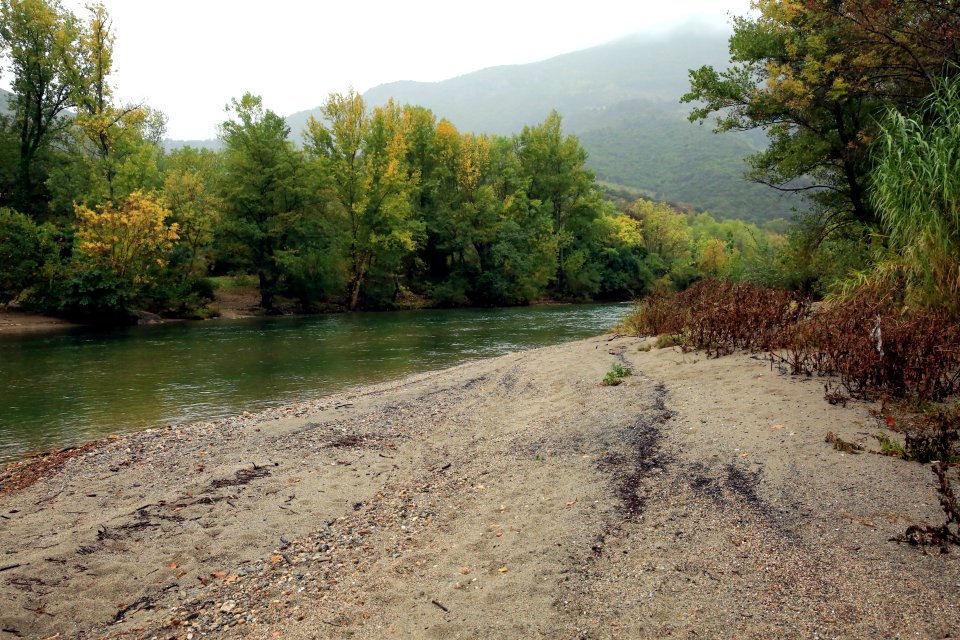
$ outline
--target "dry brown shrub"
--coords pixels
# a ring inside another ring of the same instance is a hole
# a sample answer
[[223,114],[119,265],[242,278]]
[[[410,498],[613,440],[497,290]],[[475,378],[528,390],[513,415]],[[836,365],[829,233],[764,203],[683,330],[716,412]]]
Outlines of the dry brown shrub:
[[685,347],[705,350],[709,355],[717,357],[741,349],[758,351],[769,349],[785,327],[795,322],[807,312],[808,300],[787,292],[769,289],[748,283],[733,283],[708,280],[699,282],[683,292],[670,297],[651,297],[641,302],[631,321],[631,326],[639,336],[669,334],[682,335]]
[[866,398],[911,396],[923,401],[937,401],[960,392],[960,326],[941,310],[907,310],[894,296],[872,289],[865,289],[851,299],[830,304],[807,318],[785,329],[779,339],[780,352],[775,356],[795,374],[835,376],[852,397]]

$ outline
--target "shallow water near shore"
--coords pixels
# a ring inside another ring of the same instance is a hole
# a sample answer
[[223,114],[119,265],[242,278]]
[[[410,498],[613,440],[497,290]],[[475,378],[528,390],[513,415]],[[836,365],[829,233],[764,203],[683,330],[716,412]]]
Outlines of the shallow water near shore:
[[358,385],[383,381],[476,359],[587,337],[610,329],[630,308],[623,305],[566,305],[503,309],[438,310],[216,321],[135,327],[109,332],[83,330],[44,335],[0,336],[0,463],[26,451],[55,448],[90,440],[111,433],[197,420],[208,420],[269,407]]

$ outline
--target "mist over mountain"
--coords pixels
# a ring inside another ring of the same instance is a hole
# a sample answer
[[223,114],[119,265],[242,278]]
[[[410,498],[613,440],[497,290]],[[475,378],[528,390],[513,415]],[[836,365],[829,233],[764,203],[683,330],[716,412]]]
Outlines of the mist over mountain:
[[[380,105],[392,98],[399,103],[421,105],[453,123],[461,131],[510,135],[543,121],[553,109],[562,114],[565,132],[577,135],[590,155],[588,163],[600,180],[622,186],[646,196],[709,211],[719,216],[761,221],[790,216],[792,207],[801,205],[798,200],[785,197],[770,188],[744,180],[744,158],[762,148],[766,139],[760,134],[714,134],[710,126],[687,122],[689,107],[678,100],[688,89],[688,70],[706,64],[724,68],[728,59],[727,33],[687,27],[661,36],[633,36],[592,48],[529,64],[492,67],[439,82],[400,81],[377,86],[363,93],[369,106]],[[298,140],[310,115],[319,117],[319,107],[286,116],[294,138]]]
[[652,104],[669,105],[679,111],[678,98],[688,90],[687,77],[689,68],[708,63],[724,64],[727,57],[726,35],[715,32],[677,34],[655,38],[633,36],[593,48],[562,55],[536,63],[488,68],[438,83],[396,82],[375,87],[364,94],[369,103],[381,104],[391,97],[403,103],[415,103],[429,107],[461,128],[476,132],[507,134],[518,132],[523,126],[540,122],[555,108],[564,118],[565,128],[577,133],[604,122],[611,108],[626,101],[645,100]]
[[9,100],[13,95],[12,93],[3,89],[0,89],[0,115],[10,115],[12,112],[9,106]]

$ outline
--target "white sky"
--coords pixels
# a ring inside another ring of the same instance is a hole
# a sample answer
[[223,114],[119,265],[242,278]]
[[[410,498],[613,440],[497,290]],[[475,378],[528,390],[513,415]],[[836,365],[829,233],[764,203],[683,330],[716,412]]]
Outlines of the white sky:
[[[376,85],[397,80],[438,81],[493,65],[527,63],[600,44],[636,32],[656,32],[694,20],[726,28],[730,16],[748,13],[750,0],[488,0],[469,4],[455,0],[370,0],[364,1],[248,0],[103,0],[112,17],[116,34],[114,86],[123,100],[142,101],[165,112],[169,119],[168,136],[175,139],[213,138],[227,101],[248,91],[263,96],[265,106],[283,115],[320,105],[331,91],[343,92],[352,86],[361,92]],[[82,0],[63,0],[79,16],[85,15]],[[2,84],[9,88],[9,73],[3,73]]]

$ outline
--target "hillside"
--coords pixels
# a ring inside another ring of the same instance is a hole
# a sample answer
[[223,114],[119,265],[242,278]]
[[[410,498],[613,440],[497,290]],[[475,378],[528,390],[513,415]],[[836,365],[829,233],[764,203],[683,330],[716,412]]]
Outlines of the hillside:
[[[507,135],[521,131],[524,125],[540,123],[554,108],[564,117],[564,130],[578,135],[590,155],[589,164],[601,180],[625,185],[659,199],[686,204],[725,217],[735,217],[760,222],[791,215],[791,208],[800,204],[796,199],[785,198],[770,188],[743,180],[744,157],[760,149],[766,139],[758,134],[715,135],[710,128],[686,121],[687,106],[679,104],[679,98],[688,88],[688,69],[707,64],[724,67],[728,49],[726,33],[686,29],[653,39],[636,36],[531,64],[494,67],[435,83],[404,81],[375,86],[363,95],[371,105],[382,104],[392,97],[400,103],[424,105],[462,130]],[[292,114],[286,119],[294,132],[302,131],[309,115],[319,115],[317,109]]]

